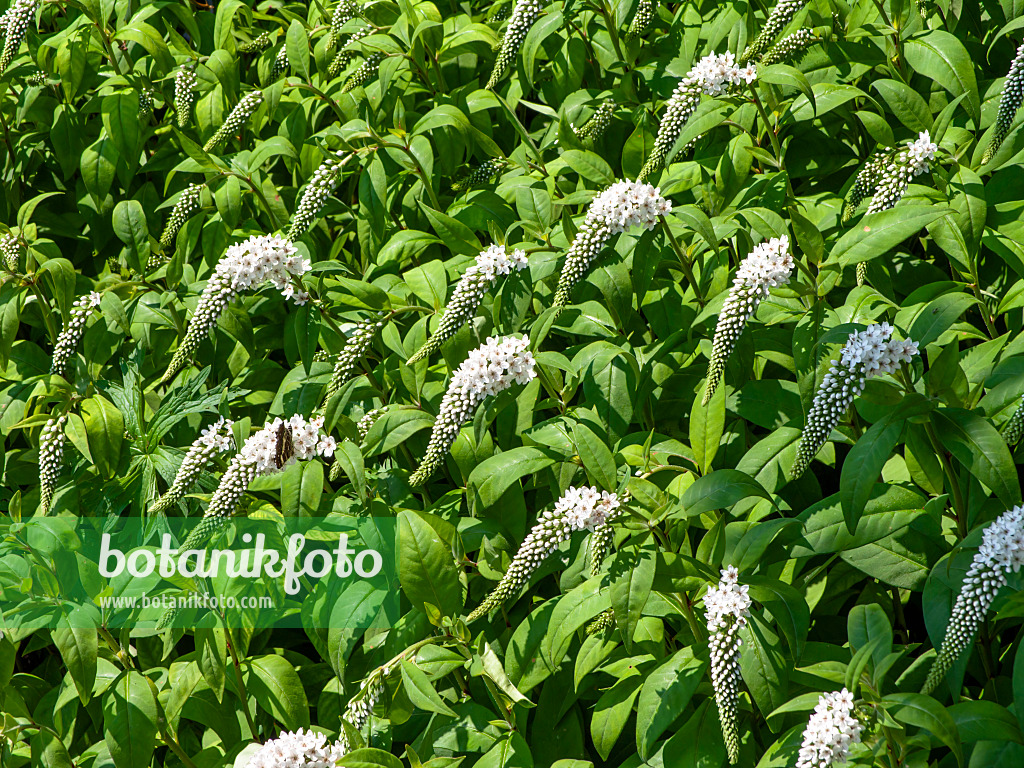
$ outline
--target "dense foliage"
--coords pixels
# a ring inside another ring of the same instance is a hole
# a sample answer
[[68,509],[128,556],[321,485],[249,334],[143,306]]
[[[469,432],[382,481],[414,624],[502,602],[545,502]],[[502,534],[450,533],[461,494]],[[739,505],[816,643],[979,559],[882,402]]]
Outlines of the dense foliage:
[[[857,766],[1007,768],[1024,766],[1024,612],[1019,571],[1024,555],[1018,441],[1024,431],[1024,132],[1018,111],[1024,92],[1022,0],[750,0],[517,2],[16,0],[1,19],[0,114],[4,195],[0,199],[0,579],[6,628],[0,631],[0,766],[106,768],[335,765],[434,768],[822,766],[847,758]],[[360,630],[319,627],[303,609],[303,629],[165,621],[161,629],[70,622],[43,627],[26,618],[31,594],[57,605],[80,565],[73,537],[24,537],[25,521],[73,516],[202,517],[201,544],[232,514],[274,519],[308,516],[395,518],[401,611]]]

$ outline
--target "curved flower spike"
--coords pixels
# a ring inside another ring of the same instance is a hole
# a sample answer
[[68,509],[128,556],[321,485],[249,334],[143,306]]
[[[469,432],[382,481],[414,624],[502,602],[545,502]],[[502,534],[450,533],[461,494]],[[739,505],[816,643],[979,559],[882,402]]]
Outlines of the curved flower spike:
[[739,754],[739,736],[737,716],[738,706],[738,688],[740,679],[739,654],[742,641],[738,633],[746,626],[751,600],[748,594],[749,586],[738,584],[738,570],[732,565],[721,571],[721,580],[717,587],[710,588],[703,599],[707,612],[707,627],[709,631],[710,671],[724,739],[726,744],[730,763],[736,764]]
[[789,23],[800,8],[805,4],[807,0],[780,0],[772,10],[767,18],[764,26],[754,42],[749,45],[741,57],[741,61],[755,60],[770,47],[778,35]]
[[561,542],[568,540],[573,532],[586,528],[603,537],[607,535],[603,529],[610,529],[609,520],[616,516],[620,503],[618,496],[614,493],[600,492],[594,487],[569,487],[552,510],[545,510],[524,541],[502,579],[487,597],[467,618],[468,624],[502,604],[522,587],[547,556],[551,554]]
[[502,76],[516,57],[530,29],[540,15],[542,7],[538,0],[516,0],[515,4],[502,41],[502,46],[487,84],[486,89],[493,89]]
[[409,480],[412,486],[422,485],[442,463],[444,457],[454,442],[462,426],[471,419],[479,404],[489,396],[495,395],[517,383],[526,384],[536,377],[535,362],[529,347],[529,337],[517,337],[488,338],[485,344],[470,353],[468,357],[453,374],[436,419],[426,453],[419,467]]
[[1024,100],[1024,43],[1018,49],[1016,55],[1011,64],[1003,89],[995,123],[995,132],[989,145],[984,152],[981,163],[986,165],[995,154],[1008,134],[1015,115]]
[[247,122],[263,101],[263,93],[257,90],[246,95],[232,110],[221,126],[207,142],[202,149],[206,152],[212,152],[227,141],[232,136]]
[[1024,563],[1024,506],[1016,506],[1006,512],[984,529],[982,545],[974,557],[954,606],[939,653],[932,666],[921,693],[930,694],[938,686],[954,663],[971,644],[978,629],[1001,588],[1007,584],[1007,574],[1019,572]]
[[708,403],[718,386],[727,360],[747,322],[763,299],[767,298],[770,289],[787,283],[795,263],[789,251],[789,241],[786,235],[755,246],[739,267],[731,289],[720,314],[714,338],[712,354],[708,367],[706,387],[702,401],[703,406]]
[[68,363],[84,333],[86,321],[94,309],[100,306],[101,294],[94,291],[79,298],[74,304],[71,310],[68,322],[59,335],[54,348],[51,365],[51,373],[66,377]]
[[463,324],[472,319],[488,288],[496,282],[498,277],[510,274],[513,270],[520,271],[529,266],[524,250],[516,250],[508,253],[503,245],[492,245],[478,254],[475,263],[467,268],[458,282],[446,307],[436,331],[419,350],[408,359],[407,364],[411,365],[427,357],[442,346],[444,342],[451,338]]
[[227,451],[234,447],[232,436],[233,421],[222,419],[206,428],[193,443],[182,462],[171,486],[154,504],[150,509],[150,515],[163,512],[183,497],[217,453]]
[[870,325],[865,331],[852,333],[842,351],[840,359],[833,362],[814,398],[800,442],[792,472],[794,479],[802,474],[854,400],[863,390],[866,381],[878,375],[895,372],[901,363],[908,362],[918,353],[918,342],[890,340],[893,328],[887,323]]
[[854,713],[854,696],[844,687],[841,691],[821,695],[812,715],[804,732],[796,768],[827,768],[836,763],[845,763],[849,755],[850,744],[859,742],[864,725]]

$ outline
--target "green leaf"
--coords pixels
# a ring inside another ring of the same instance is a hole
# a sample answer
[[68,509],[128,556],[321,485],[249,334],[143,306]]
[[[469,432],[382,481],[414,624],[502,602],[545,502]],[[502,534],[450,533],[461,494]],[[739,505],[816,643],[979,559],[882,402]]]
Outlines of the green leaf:
[[139,672],[132,670],[122,673],[111,683],[103,697],[103,729],[105,741],[116,768],[149,768],[153,757],[156,742],[158,711],[151,682]]
[[309,707],[301,680],[293,665],[283,657],[274,655],[264,655],[251,660],[247,663],[250,673],[245,681],[248,692],[253,696],[259,706],[288,729],[309,728]]
[[691,648],[682,648],[645,678],[639,697],[637,708],[637,728],[636,737],[638,751],[642,759],[647,760],[656,741],[686,708],[700,683],[704,680],[707,662],[696,658]]
[[591,735],[596,749],[601,758],[606,760],[619,738],[631,713],[633,704],[640,691],[642,676],[634,674],[614,683],[608,690],[603,693],[594,706],[593,716],[591,722]]
[[977,125],[980,113],[980,103],[977,84],[974,71],[974,61],[961,41],[951,33],[940,29],[931,29],[906,39],[903,44],[903,52],[907,62],[913,70],[930,78],[955,96],[966,95],[969,112]]
[[414,706],[425,711],[432,712],[455,718],[456,714],[440,697],[427,677],[418,667],[406,659],[401,662],[401,673],[407,695]]
[[725,509],[748,497],[755,496],[772,501],[772,497],[758,482],[739,470],[731,469],[722,469],[703,476],[694,482],[683,494],[682,502],[688,517],[693,517],[717,509]]
[[1021,494],[1019,478],[1010,452],[1001,436],[990,422],[973,413],[959,409],[943,408],[935,411],[932,417],[936,433],[942,445],[981,482],[991,490],[1008,508],[1021,503]]
[[844,267],[883,256],[886,252],[895,247],[936,219],[945,214],[945,210],[938,207],[902,205],[889,210],[867,215],[853,228],[841,237],[831,249],[827,261]]
[[415,607],[434,617],[453,616],[463,608],[463,596],[457,569],[448,546],[444,544],[435,529],[418,514],[408,510],[402,510],[398,517],[399,578],[403,591]]
[[90,145],[82,152],[80,166],[83,183],[97,205],[102,204],[110,190],[120,154],[112,138],[101,137]]
[[963,755],[961,741],[954,721],[949,711],[931,697],[916,693],[895,693],[882,697],[881,703],[892,717],[904,724],[921,728],[928,732],[951,750],[956,758],[958,765],[963,765]]
[[691,446],[698,467],[702,473],[707,474],[720,446],[725,424],[725,386],[720,384],[717,388],[706,406],[702,405],[703,389],[699,390],[690,412],[689,436]]
[[578,422],[573,427],[574,442],[579,456],[590,478],[595,481],[603,490],[614,491],[617,486],[616,464],[612,452],[604,442],[590,429],[584,423]]
[[908,336],[912,340],[917,341],[922,349],[929,344],[936,340],[971,306],[978,304],[977,299],[969,295],[958,293],[949,293],[940,296],[928,303],[920,312],[910,329]]
[[562,458],[560,454],[552,450],[533,446],[520,446],[491,456],[476,466],[471,473],[467,482],[467,487],[475,490],[481,503],[485,508],[493,505],[521,478],[534,475]]
[[94,628],[80,626],[81,621],[70,621],[63,613],[55,629],[51,630],[51,635],[78,692],[79,698],[85,706],[89,703],[96,677],[98,642],[98,631]]
[[603,186],[610,186],[615,180],[615,175],[608,163],[593,151],[572,149],[563,153],[561,158],[569,167],[583,178]]
[[994,740],[1014,742],[1024,744],[1024,740],[1017,719],[1004,707],[992,701],[962,701],[950,707],[948,711],[955,725],[961,741],[965,743]]
[[98,471],[105,477],[113,477],[119,463],[122,444],[124,436],[124,423],[122,414],[111,402],[101,395],[96,395],[82,402],[81,412],[85,425],[90,453]]
[[612,568],[613,578],[610,588],[610,598],[616,621],[627,652],[631,652],[634,633],[650,594],[656,572],[656,561],[653,550],[648,548],[632,548],[616,552]]
[[309,65],[310,61],[309,44],[309,34],[305,29],[303,25],[297,18],[293,18],[288,28],[286,36],[286,46],[289,63],[298,70],[307,83],[310,79]]
[[114,207],[112,218],[114,233],[128,248],[130,267],[140,273],[144,271],[150,255],[150,248],[148,227],[142,205],[138,200],[122,200]]
[[842,466],[840,484],[840,497],[847,526],[850,531],[855,531],[865,507],[884,467],[903,433],[904,420],[891,414],[874,424],[864,433],[847,456]]

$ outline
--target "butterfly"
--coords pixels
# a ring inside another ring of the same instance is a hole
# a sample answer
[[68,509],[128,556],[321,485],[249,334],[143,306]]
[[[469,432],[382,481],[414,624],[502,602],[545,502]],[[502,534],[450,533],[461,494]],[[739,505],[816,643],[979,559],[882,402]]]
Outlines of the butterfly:
[[275,452],[275,463],[278,469],[283,468],[286,463],[294,457],[295,453],[291,430],[287,423],[281,422],[278,428]]

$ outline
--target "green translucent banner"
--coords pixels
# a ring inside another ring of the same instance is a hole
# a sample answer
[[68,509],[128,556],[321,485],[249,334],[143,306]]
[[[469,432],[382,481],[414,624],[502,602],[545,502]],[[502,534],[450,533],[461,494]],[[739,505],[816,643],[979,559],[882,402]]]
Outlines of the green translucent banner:
[[291,518],[262,514],[201,523],[201,519],[117,517],[42,517],[10,525],[0,543],[0,628],[15,629],[101,627],[150,631],[186,627],[353,629],[389,626],[399,615],[396,518],[335,516]]

